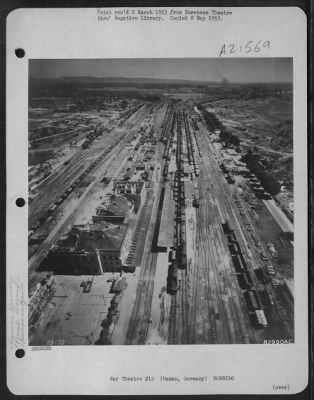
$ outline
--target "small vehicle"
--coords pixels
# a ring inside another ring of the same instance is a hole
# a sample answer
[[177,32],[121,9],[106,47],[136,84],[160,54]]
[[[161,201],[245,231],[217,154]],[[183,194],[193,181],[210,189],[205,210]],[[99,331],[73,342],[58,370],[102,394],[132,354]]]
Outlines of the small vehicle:
[[93,280],[88,280],[90,281],[87,281],[85,286],[83,290],[84,293],[89,293],[91,291],[92,281]]

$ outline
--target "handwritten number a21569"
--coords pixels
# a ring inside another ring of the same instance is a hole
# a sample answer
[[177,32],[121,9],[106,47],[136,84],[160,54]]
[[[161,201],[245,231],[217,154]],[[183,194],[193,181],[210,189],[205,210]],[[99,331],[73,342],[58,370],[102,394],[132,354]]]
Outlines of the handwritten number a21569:
[[224,43],[221,48],[219,53],[219,57],[224,56],[232,55],[236,53],[241,53],[248,54],[253,52],[254,53],[259,53],[264,49],[270,49],[270,43],[269,39],[264,41],[260,40],[256,42],[255,42],[251,40],[243,44],[234,44],[236,43],[226,44]]

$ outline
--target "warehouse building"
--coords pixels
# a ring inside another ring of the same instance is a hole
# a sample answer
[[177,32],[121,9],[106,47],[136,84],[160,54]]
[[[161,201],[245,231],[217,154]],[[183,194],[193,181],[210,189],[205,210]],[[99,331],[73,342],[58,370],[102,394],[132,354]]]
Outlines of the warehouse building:
[[145,183],[141,180],[135,181],[115,180],[113,189],[115,194],[118,195],[125,196],[134,206],[134,210],[136,213],[140,206],[140,205],[144,203],[146,195]]
[[120,196],[112,195],[109,199],[105,199],[102,203],[96,210],[96,215],[92,216],[93,222],[109,222],[113,223],[122,224],[124,221],[129,211],[130,207],[127,198]]
[[49,253],[41,268],[53,271],[55,274],[68,275],[77,275],[102,274],[105,272],[121,272],[123,269],[123,265],[126,259],[131,241],[131,233],[126,225],[118,225],[99,223],[82,226],[73,226],[69,232],[61,239]]

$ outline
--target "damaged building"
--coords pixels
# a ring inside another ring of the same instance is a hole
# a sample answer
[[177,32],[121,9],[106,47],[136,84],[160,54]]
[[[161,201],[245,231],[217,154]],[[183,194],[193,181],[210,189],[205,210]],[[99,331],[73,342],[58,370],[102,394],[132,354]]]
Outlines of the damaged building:
[[142,181],[118,180],[114,180],[114,193],[117,195],[125,196],[127,200],[133,204],[134,208],[134,212],[137,212],[140,206],[140,205],[144,203],[146,194],[145,187],[145,183]]
[[[96,223],[85,226],[73,226],[69,232],[61,238],[49,253],[41,268],[48,269],[56,274],[67,275],[86,275],[91,274],[95,275],[107,272],[120,272],[124,270],[123,265],[127,257],[131,239],[131,233],[126,224],[118,225],[99,223]],[[128,266],[128,272],[133,272],[132,267]]]
[[93,222],[109,222],[119,224],[123,223],[130,209],[129,202],[127,198],[121,196],[111,195],[109,201],[105,200],[96,210],[96,215],[92,216]]

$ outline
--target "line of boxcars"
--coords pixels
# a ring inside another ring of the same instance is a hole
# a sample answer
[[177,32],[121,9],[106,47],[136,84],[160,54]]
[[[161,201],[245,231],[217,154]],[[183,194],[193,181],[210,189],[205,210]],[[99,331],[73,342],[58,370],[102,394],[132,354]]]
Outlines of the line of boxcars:
[[158,207],[156,221],[153,235],[151,251],[154,252],[158,252],[159,250],[158,244],[158,240],[160,229],[161,219],[163,206],[165,193],[165,187],[163,184],[160,195]]
[[178,262],[181,262],[181,258],[180,253],[182,250],[182,218],[183,217],[181,211],[182,209],[180,205],[181,201],[185,202],[184,201],[184,184],[180,177],[180,172],[176,171],[175,175],[174,186],[174,198],[176,207],[175,214],[174,239],[174,246],[170,250],[168,254],[168,261],[167,290],[167,294],[175,295],[178,289]]
[[226,220],[223,226],[224,231],[228,242],[228,246],[231,256],[234,267],[237,274],[238,279],[241,289],[247,289],[253,287],[253,283],[246,265],[242,252],[241,248],[238,242],[233,228],[229,220]]
[[170,150],[173,144],[174,138],[174,127],[176,119],[176,111],[174,111],[171,115],[171,128],[167,130],[166,134],[164,131],[162,142],[165,143],[165,149],[164,147],[163,157],[166,161],[164,165],[163,172],[163,177],[164,181],[168,181],[168,173],[170,158]]
[[264,311],[262,310],[261,303],[255,290],[248,290],[244,292],[244,297],[250,317],[252,323],[258,327],[262,327],[266,328],[268,326],[268,322],[265,315]]
[[194,137],[196,146],[198,150],[200,157],[202,157],[202,154],[200,146],[196,138],[196,132],[200,130],[199,129],[196,121],[194,117],[192,120],[193,130]]
[[111,145],[98,157],[72,182],[71,186],[66,189],[62,194],[58,196],[54,203],[50,205],[48,209],[41,215],[39,219],[36,223],[31,226],[29,233],[29,239],[33,233],[46,221],[47,221],[56,210],[58,206],[62,204],[65,200],[72,192],[76,187],[80,185],[85,177],[105,158],[109,152],[113,149],[114,145]]
[[176,158],[177,169],[175,173],[174,182],[175,217],[174,244],[169,253],[169,261],[167,281],[167,292],[172,295],[176,294],[178,287],[178,269],[186,269],[187,265],[186,248],[186,238],[185,215],[185,203],[183,173],[182,150],[182,121],[178,119]]
[[[167,285],[167,293],[173,295],[175,295],[178,289],[178,273],[177,268],[178,270],[178,264],[176,259],[172,260],[171,260],[168,266]],[[171,250],[174,251],[176,250]]]
[[185,202],[184,185],[183,176],[184,176],[182,156],[182,129],[181,120],[178,120],[177,141],[177,150],[176,155],[177,169],[175,175],[175,186],[178,182],[177,189],[177,193],[175,197],[176,214],[175,237],[175,242],[177,250],[177,255],[178,267],[182,269],[186,269],[186,241],[185,210]]
[[[170,150],[173,144],[174,128],[175,121],[176,115],[176,111],[173,112],[172,108],[169,104],[166,114],[163,126],[163,130],[162,135],[160,140],[165,144],[164,152],[162,157],[167,161],[165,161],[162,173],[163,180],[165,183],[168,179],[168,172],[170,157]],[[158,243],[158,239],[160,228],[161,218],[163,206],[165,191],[165,184],[163,184],[159,200],[156,223],[153,236],[152,247],[152,252],[159,252]],[[177,193],[175,190],[175,194]]]
[[180,117],[184,122],[185,131],[186,135],[186,139],[188,156],[188,161],[190,165],[193,165],[195,176],[199,176],[199,166],[195,158],[195,149],[192,141],[190,128],[188,120],[187,114],[182,112],[180,116]]
[[223,229],[225,234],[228,242],[228,246],[236,273],[240,288],[244,291],[244,297],[250,317],[252,323],[258,327],[267,327],[268,323],[263,310],[262,310],[260,302],[256,291],[252,289],[253,283],[250,273],[248,269],[235,233],[231,222],[227,219],[223,225]]
[[[190,152],[189,161],[195,166],[192,141],[191,141],[189,128],[182,112],[173,111],[170,129],[167,129],[166,136],[161,137],[165,145],[163,157],[166,161],[163,170],[163,178],[165,182],[168,178],[168,167],[170,159],[170,150],[172,147],[174,139],[174,127],[177,123],[176,163],[176,171],[174,175],[174,188],[173,193],[175,204],[175,216],[174,239],[174,244],[169,255],[169,263],[167,281],[167,292],[173,295],[177,292],[178,287],[177,282],[177,269],[186,269],[187,264],[186,249],[185,205],[184,184],[183,178],[184,174],[184,163],[182,158],[183,144],[183,124],[185,123],[185,130],[187,138],[188,151]],[[157,250],[156,245],[157,244],[160,225],[157,214],[157,220],[154,235],[152,249]],[[196,187],[196,193],[194,206],[198,206],[199,197],[198,190]],[[162,209],[162,205],[160,201],[158,214]],[[161,193],[161,199],[164,197]],[[162,193],[165,191],[163,187]]]
[[173,129],[174,122],[175,118],[173,110],[173,101],[170,101],[167,107],[166,113],[163,122],[161,129],[161,133],[160,140],[161,142],[166,143],[168,139],[169,131],[169,130]]
[[194,195],[192,203],[193,207],[198,208],[199,206],[200,197],[199,190],[197,183],[194,183]]

